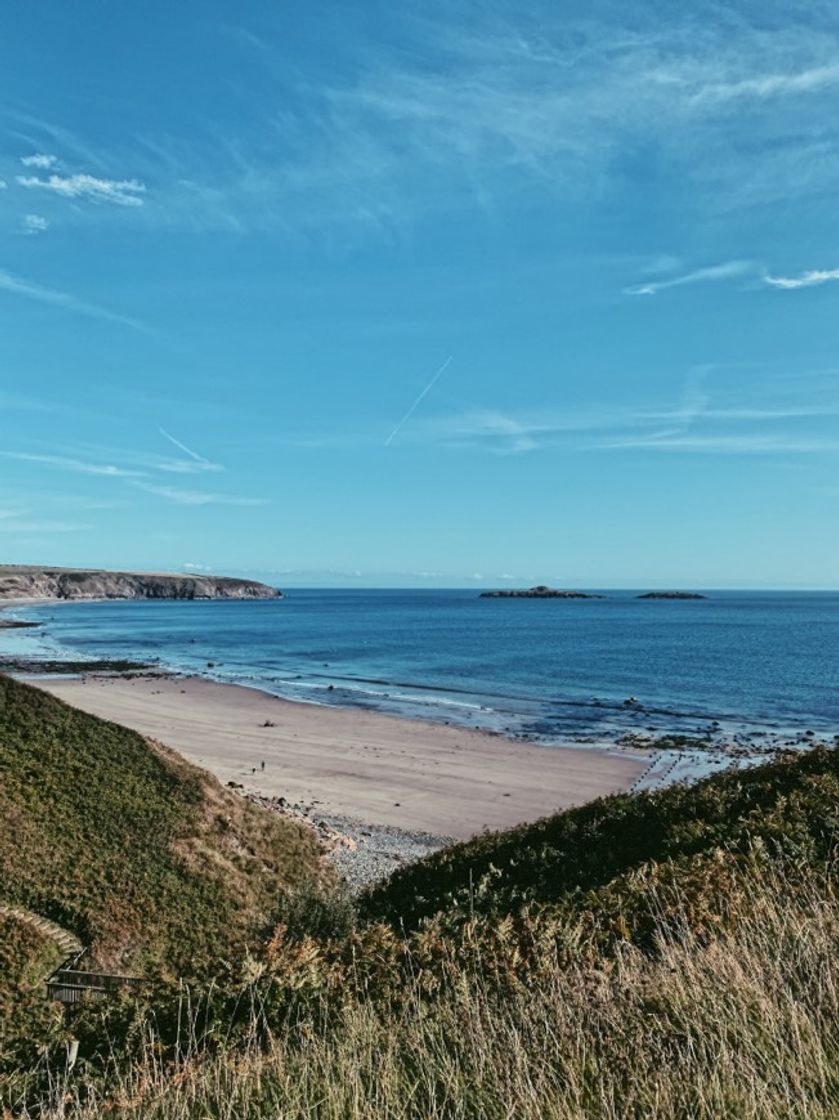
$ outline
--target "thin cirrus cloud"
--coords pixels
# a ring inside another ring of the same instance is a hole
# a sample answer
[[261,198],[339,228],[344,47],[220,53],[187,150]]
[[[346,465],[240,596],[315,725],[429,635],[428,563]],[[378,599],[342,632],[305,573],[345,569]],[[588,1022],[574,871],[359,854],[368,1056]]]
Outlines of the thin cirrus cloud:
[[133,479],[144,477],[145,472],[116,466],[112,464],[104,464],[84,461],[77,459],[58,455],[7,451],[2,451],[0,455],[7,459],[44,465],[58,468],[62,470],[85,474],[116,478]]
[[644,450],[675,451],[740,455],[789,453],[809,455],[839,450],[839,441],[820,438],[797,437],[782,433],[762,434],[702,434],[652,435],[637,437],[620,438],[599,444],[595,449],[606,450]]
[[650,296],[664,290],[689,285],[728,280],[757,275],[757,267],[754,262],[743,260],[733,260],[715,265],[700,268],[684,274],[631,286],[625,289],[625,294],[639,296]]
[[809,270],[796,277],[790,277],[774,276],[767,274],[763,277],[765,283],[775,288],[783,290],[792,290],[817,286],[830,282],[839,280],[839,268],[829,270]]
[[145,184],[135,179],[116,180],[97,177],[82,173],[63,176],[55,173],[46,178],[35,176],[17,176],[16,181],[21,187],[47,191],[66,199],[84,199],[97,203],[109,203],[126,207],[138,207],[144,205],[142,196],[146,191]]
[[[683,380],[681,392],[675,404],[635,405],[516,414],[484,409],[431,419],[414,431],[414,439],[442,444],[450,448],[477,449],[496,454],[520,454],[557,446],[592,451],[643,450],[653,452],[692,452],[710,454],[813,454],[839,451],[839,443],[833,433],[833,420],[839,413],[839,400],[832,385],[826,385],[820,373],[798,375],[793,389],[782,376],[734,389],[727,379],[713,390],[714,367],[704,366],[689,370]],[[805,386],[809,385],[808,399],[801,399]]]
[[797,72],[785,73],[766,73],[734,81],[711,83],[694,95],[694,103],[726,102],[744,98],[759,99],[777,98],[789,95],[813,93],[839,84],[839,64],[828,64],[809,67]]
[[197,507],[214,505],[248,507],[268,504],[269,499],[178,487],[166,484],[159,476],[172,472],[188,474],[206,470],[224,470],[221,466],[203,458],[184,460],[169,460],[157,457],[128,456],[128,466],[51,453],[12,451],[1,451],[0,457],[13,461],[41,466],[61,471],[117,480],[177,505]]
[[184,475],[224,471],[224,466],[205,459],[175,459],[145,455],[119,454],[125,465],[116,465],[112,462],[84,459],[75,456],[50,453],[4,451],[0,453],[4,458],[59,468],[66,471],[105,477],[132,479],[148,478],[156,473]]
[[719,282],[747,278],[751,278],[766,286],[780,290],[793,290],[812,287],[839,280],[839,269],[819,269],[807,270],[796,276],[789,277],[772,275],[753,262],[745,260],[735,260],[701,268],[679,275],[640,283],[624,289],[625,294],[636,296],[651,296],[665,290],[689,285]]
[[[694,203],[716,212],[762,199],[826,193],[839,185],[839,151],[829,101],[839,81],[839,32],[817,16],[768,31],[757,9],[719,16],[718,5],[700,0],[662,18],[654,6],[630,9],[609,3],[601,16],[542,10],[537,21],[524,5],[480,5],[459,16],[457,4],[435,18],[433,4],[422,19],[392,16],[410,48],[395,53],[376,33],[335,38],[320,24],[320,46],[333,64],[326,81],[310,82],[283,55],[295,46],[285,31],[267,19],[258,37],[250,29],[219,24],[221,63],[230,50],[241,65],[242,44],[249,46],[248,67],[259,67],[259,109],[248,127],[187,131],[174,111],[172,128],[145,136],[132,146],[131,178],[111,178],[108,169],[124,165],[125,153],[102,150],[48,122],[27,118],[30,141],[73,157],[89,174],[72,174],[50,166],[27,165],[41,174],[21,177],[28,188],[136,208],[148,197],[144,183],[154,183],[154,205],[147,205],[148,221],[197,229],[287,228],[348,222],[379,230],[464,201],[488,210],[523,190],[579,198],[624,174],[635,163],[620,154],[661,149]],[[39,150],[23,160],[56,159]]]
[[63,308],[69,311],[89,317],[123,325],[148,334],[150,328],[139,320],[113,312],[80,299],[72,294],[43,286],[15,275],[4,270],[0,270],[0,290],[12,294],[42,303]]
[[132,484],[146,492],[163,498],[178,505],[189,506],[198,506],[219,505],[248,507],[261,506],[269,503],[269,499],[232,495],[179,488],[136,481]]

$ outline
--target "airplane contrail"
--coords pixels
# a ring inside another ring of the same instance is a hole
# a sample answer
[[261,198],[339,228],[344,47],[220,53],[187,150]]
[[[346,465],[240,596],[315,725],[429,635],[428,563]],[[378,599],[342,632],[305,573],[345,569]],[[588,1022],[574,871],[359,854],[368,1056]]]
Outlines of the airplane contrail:
[[159,427],[160,434],[175,446],[194,460],[205,465],[210,466],[209,461],[192,450],[165,430],[163,427]]
[[407,411],[397,424],[385,442],[384,447],[390,446],[393,440],[403,426],[411,416],[421,402],[448,367],[453,359],[453,355],[450,355],[437,370],[432,378],[415,399]]

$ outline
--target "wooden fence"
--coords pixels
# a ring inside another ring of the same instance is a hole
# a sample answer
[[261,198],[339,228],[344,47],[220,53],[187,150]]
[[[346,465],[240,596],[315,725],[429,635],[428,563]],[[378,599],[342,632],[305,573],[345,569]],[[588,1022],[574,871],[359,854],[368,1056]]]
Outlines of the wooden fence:
[[143,982],[139,978],[107,973],[82,971],[76,967],[84,953],[80,953],[67,959],[46,980],[47,997],[65,1004],[75,1004],[85,997],[98,998],[125,988],[139,988]]

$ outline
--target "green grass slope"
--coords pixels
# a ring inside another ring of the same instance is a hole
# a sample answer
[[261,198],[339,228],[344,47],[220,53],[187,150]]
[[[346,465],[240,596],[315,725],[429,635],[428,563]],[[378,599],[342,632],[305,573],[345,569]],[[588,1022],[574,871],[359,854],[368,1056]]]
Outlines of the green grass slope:
[[0,914],[0,1072],[15,1063],[31,1061],[33,1037],[49,1038],[60,1024],[61,1015],[59,1005],[48,1003],[44,998],[43,980],[61,961],[63,955],[58,945],[27,922],[13,916]]
[[[262,952],[203,992],[157,991],[148,1010],[129,1023],[121,1006],[106,1017],[75,1022],[90,1079],[74,1074],[74,1104],[60,1113],[67,1120],[190,1120],[223,1116],[251,1120],[481,1120],[514,1116],[519,1120],[834,1120],[839,1114],[839,902],[834,845],[839,794],[838,753],[822,750],[660,794],[612,797],[523,828],[457,846],[399,873],[365,898],[362,922],[331,927],[320,911],[306,929],[305,910],[278,925]],[[44,1097],[32,1096],[33,1118]]]
[[91,963],[127,971],[155,967],[193,976],[257,943],[281,892],[313,881],[320,873],[315,839],[294,822],[260,810],[225,789],[209,775],[127,729],[89,716],[26,684],[0,676],[0,905],[18,906],[59,923],[90,947]]
[[[290,880],[265,869],[268,840],[243,842],[249,818],[219,825],[222,789],[121,729],[89,719],[20,685],[7,691],[7,728],[27,728],[39,749],[26,751],[0,726],[0,759],[13,755],[21,789],[1,796],[70,846],[45,878],[24,873],[37,830],[14,856],[4,839],[0,865],[14,863],[13,901],[47,914],[104,947],[159,932],[158,959],[175,959],[180,936],[215,958],[214,980],[184,987],[166,978],[135,996],[79,1007],[68,1020],[80,1044],[78,1065],[64,1080],[47,1073],[61,1063],[61,1041],[54,1031],[36,1068],[26,1062],[28,1034],[10,1044],[6,1086],[0,1064],[0,1098],[25,1116],[62,1116],[71,1120],[191,1120],[211,1116],[339,1120],[479,1120],[514,1116],[526,1120],[773,1120],[778,1116],[830,1120],[839,1115],[839,899],[836,887],[835,839],[839,813],[839,751],[814,750],[747,771],[657,793],[610,797],[521,828],[454,846],[398,873],[362,899],[359,920],[301,875],[261,945],[254,935],[269,906],[254,870],[258,852],[273,892]],[[104,818],[69,792],[92,774],[89,765],[73,782],[48,780],[60,755],[62,773],[84,753],[116,800]],[[93,822],[77,836],[67,815],[94,821],[102,861],[87,858]],[[49,893],[59,874],[75,877],[73,892]],[[31,977],[35,947],[14,966]]]
[[507,832],[486,834],[468,842],[451,847],[396,872],[362,900],[362,915],[369,920],[385,920],[409,931],[439,912],[497,916],[515,913],[530,904],[568,903],[575,898],[585,904],[587,892],[609,890],[628,893],[627,879],[635,871],[672,861],[686,866],[719,849],[744,850],[758,841],[789,855],[824,857],[833,846],[839,824],[839,751],[818,749],[749,770],[714,776],[692,786],[678,786],[655,793],[611,796]]

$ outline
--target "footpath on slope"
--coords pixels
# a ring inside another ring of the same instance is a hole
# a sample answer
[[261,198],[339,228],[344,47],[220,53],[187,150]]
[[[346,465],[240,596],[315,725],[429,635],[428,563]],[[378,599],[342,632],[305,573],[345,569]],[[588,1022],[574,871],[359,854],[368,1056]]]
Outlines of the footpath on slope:
[[82,953],[84,947],[75,935],[53,922],[25,909],[0,904],[0,917],[9,917],[26,924],[58,944],[66,957],[76,956]]

